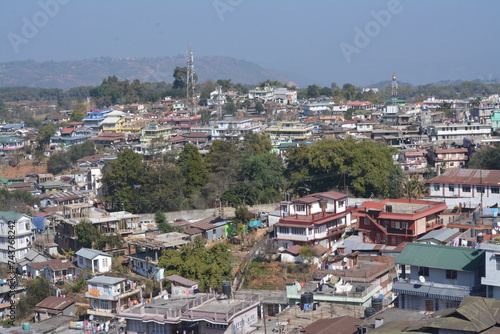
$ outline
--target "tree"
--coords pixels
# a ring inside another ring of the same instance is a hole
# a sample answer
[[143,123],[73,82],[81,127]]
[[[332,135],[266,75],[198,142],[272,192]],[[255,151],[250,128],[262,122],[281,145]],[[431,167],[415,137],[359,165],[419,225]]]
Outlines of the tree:
[[187,67],[175,67],[173,74],[174,80],[173,85],[173,89],[181,89],[186,88],[187,82]]
[[166,233],[174,232],[175,230],[175,228],[167,221],[164,213],[160,211],[157,211],[155,214],[155,222],[157,226],[161,232]]
[[32,312],[36,305],[46,298],[55,295],[55,291],[48,280],[42,275],[33,280],[29,281],[26,286],[26,292],[20,299],[17,304],[16,311],[17,320],[15,320],[20,322],[28,317]]
[[278,156],[268,153],[263,153],[261,154],[251,155],[242,162],[241,167],[241,175],[245,183],[246,183],[257,192],[257,201],[261,203],[269,203],[278,199],[285,188],[286,182],[284,175],[285,168],[282,161]]
[[224,80],[220,79],[218,81],[217,79],[217,84],[221,87],[223,91],[228,91],[231,87],[232,86],[231,79]]
[[349,83],[347,83],[343,85],[342,89],[342,93],[345,99],[349,101],[353,100],[355,98],[356,92],[357,91],[356,86],[353,85]]
[[259,100],[257,103],[256,101],[255,108],[256,112],[260,113],[264,112],[265,109],[264,108],[261,102]]
[[227,113],[230,114],[234,114],[236,111],[237,110],[235,104],[231,102],[226,104],[225,104],[224,108]]
[[50,137],[54,135],[57,129],[57,126],[53,123],[47,123],[40,128],[38,132],[37,139],[38,145],[39,143],[39,148],[43,150],[50,142]]
[[314,145],[300,146],[287,152],[288,163],[286,175],[290,180],[295,193],[303,195],[307,192],[318,192],[327,191],[332,189],[349,187],[349,192],[355,196],[364,197],[386,197],[389,192],[389,176],[393,171],[394,166],[392,156],[396,149],[370,141],[357,142],[354,138],[349,137],[341,141],[329,140],[320,140]]
[[70,121],[73,122],[81,122],[85,115],[84,110],[85,112],[85,105],[82,103],[77,103],[72,111],[70,115]]
[[496,170],[500,170],[500,146],[492,147],[487,146],[485,147],[481,147],[479,150],[472,154],[470,161],[468,165],[469,168],[478,169]]
[[109,162],[104,169],[105,199],[112,203],[116,203],[118,207],[131,212],[140,212],[147,199],[141,193],[141,183],[145,174],[141,156],[130,149],[126,149],[118,154],[118,159]]
[[210,248],[206,248],[202,238],[198,236],[195,238],[194,242],[184,246],[179,250],[168,249],[163,253],[158,262],[159,267],[165,268],[165,276],[176,274],[181,276],[198,282],[201,291],[206,291],[211,287],[217,290],[222,286],[222,282],[231,279],[231,267],[232,257],[228,245],[223,243],[217,243]]
[[321,89],[318,85],[314,84],[313,85],[309,85],[307,88],[307,98],[317,98],[321,93]]
[[186,144],[183,151],[179,154],[178,164],[185,179],[186,183],[185,191],[188,196],[192,195],[200,190],[207,184],[208,180],[208,173],[206,167],[198,150],[197,147],[191,144]]
[[79,242],[80,246],[84,248],[92,248],[93,243],[97,240],[99,236],[99,232],[97,228],[93,225],[91,221],[83,219],[79,223],[75,225],[75,232]]
[[250,155],[268,153],[272,150],[272,142],[269,136],[263,134],[259,134],[251,131],[245,134],[243,140],[242,145],[242,149],[245,153],[245,155],[250,156]]
[[51,156],[47,162],[47,171],[50,173],[54,174],[58,174],[62,172],[71,168],[71,163],[66,153],[56,153],[52,155]]
[[414,175],[406,177],[404,180],[402,190],[403,198],[412,199],[420,199],[424,198],[427,194],[427,189],[426,184],[424,180],[420,180],[418,174],[414,174]]

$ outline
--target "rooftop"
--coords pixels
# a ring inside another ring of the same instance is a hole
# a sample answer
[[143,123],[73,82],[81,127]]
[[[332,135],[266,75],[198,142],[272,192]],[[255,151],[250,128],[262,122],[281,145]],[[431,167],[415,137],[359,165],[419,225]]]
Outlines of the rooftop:
[[423,266],[433,268],[462,271],[475,271],[484,260],[484,255],[485,251],[472,248],[458,247],[426,244],[412,243],[408,243],[396,260],[396,264],[402,264],[416,266]]

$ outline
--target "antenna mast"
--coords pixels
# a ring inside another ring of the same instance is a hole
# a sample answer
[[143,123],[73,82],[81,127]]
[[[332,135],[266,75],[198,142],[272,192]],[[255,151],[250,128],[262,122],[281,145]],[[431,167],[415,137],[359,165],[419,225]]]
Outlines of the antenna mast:
[[393,73],[392,76],[391,88],[392,92],[392,101],[393,105],[395,105],[397,100],[397,93],[398,85],[396,79],[397,79],[396,74],[397,73]]
[[191,114],[195,115],[196,113],[195,85],[195,79],[194,60],[193,53],[190,47],[188,47],[187,52],[186,60],[187,68],[186,93],[186,101],[187,107]]

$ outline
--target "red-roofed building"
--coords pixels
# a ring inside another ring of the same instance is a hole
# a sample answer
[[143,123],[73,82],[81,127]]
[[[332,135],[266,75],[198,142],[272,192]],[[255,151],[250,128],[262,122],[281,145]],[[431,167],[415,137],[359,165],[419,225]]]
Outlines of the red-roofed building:
[[384,244],[396,246],[403,242],[412,242],[431,230],[439,229],[445,227],[443,223],[443,219],[439,216],[447,207],[446,203],[432,201],[409,199],[388,199],[380,202],[367,201],[363,203],[360,209],[353,212],[353,216],[357,216],[360,230],[364,230],[364,242],[371,243]]
[[350,213],[347,209],[347,195],[340,193],[332,191],[312,194],[290,201],[285,201],[280,204],[280,221],[275,225],[275,233],[278,246],[287,248],[296,245],[315,245],[319,244],[328,248],[332,248],[336,241],[339,239],[351,222]]

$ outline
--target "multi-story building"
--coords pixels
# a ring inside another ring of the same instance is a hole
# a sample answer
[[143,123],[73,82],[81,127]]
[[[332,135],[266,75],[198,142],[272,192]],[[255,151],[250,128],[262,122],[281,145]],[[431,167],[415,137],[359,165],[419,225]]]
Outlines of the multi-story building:
[[484,290],[481,286],[481,278],[484,274],[485,250],[470,248],[414,243],[408,243],[396,260],[396,264],[401,266],[401,276],[394,284],[392,291],[399,294],[398,299],[398,308],[426,311],[436,311],[459,306],[462,299],[466,296],[474,296],[484,295]]
[[388,199],[380,202],[366,201],[362,205],[354,214],[359,218],[359,229],[363,231],[364,235],[364,242],[371,243],[381,243],[393,246],[397,246],[403,242],[410,242],[414,241],[426,233],[432,230],[444,227],[443,221],[438,215],[448,208],[446,203],[430,201],[410,199]]
[[[177,276],[175,282],[183,286],[183,290],[190,293],[171,294],[167,296],[161,295],[152,299],[144,305],[140,305],[121,312],[116,316],[126,320],[127,333],[131,334],[148,333],[196,333],[219,334],[249,333],[255,330],[253,326],[258,320],[258,309],[260,302],[258,295],[249,295],[238,298],[229,297],[227,298],[211,292],[207,293],[198,293],[188,288],[193,282]],[[182,280],[186,281],[184,285]]]
[[430,164],[435,167],[448,168],[461,168],[465,167],[469,157],[469,150],[466,148],[451,148],[447,149],[430,149],[428,153],[429,159]]
[[35,238],[34,227],[32,223],[32,218],[29,216],[24,214],[11,211],[0,211],[0,262],[6,263],[11,262],[16,263],[24,258],[24,257],[31,248]]
[[500,171],[496,170],[465,169],[461,168],[452,168],[447,170],[442,174],[430,179],[426,182],[429,186],[429,197],[435,197],[446,198],[448,203],[453,203],[448,200],[455,199],[456,201],[455,205],[466,202],[475,205],[483,203],[483,207],[490,206],[497,204],[500,200]]
[[276,239],[279,246],[287,248],[296,244],[303,245],[314,245],[319,244],[330,249],[346,230],[350,225],[350,211],[347,210],[347,195],[340,193],[331,191],[329,192],[316,193],[291,201],[287,201],[281,202],[280,209],[280,219],[278,223],[274,225]]
[[372,302],[372,298],[390,292],[394,276],[391,272],[394,268],[394,258],[387,256],[374,257],[370,255],[360,255],[357,251],[348,255],[341,255],[327,260],[329,269],[316,271],[313,275],[313,280],[302,285],[297,281],[288,281],[286,284],[286,293],[291,305],[301,302],[302,293],[313,293],[313,302],[328,303],[334,303],[364,306],[370,306]]
[[313,135],[314,125],[306,124],[301,123],[297,121],[281,121],[274,124],[265,129],[265,133],[269,135],[273,141],[273,142],[277,142],[286,140],[301,141],[311,138]]
[[500,281],[499,277],[500,273],[500,245],[488,243],[481,243],[479,248],[485,251],[485,271],[483,277],[481,277],[481,284],[486,286],[486,297],[491,298],[500,299]]
[[453,142],[457,142],[461,143],[463,140],[463,138],[475,139],[482,138],[490,138],[491,136],[492,128],[491,124],[469,123],[452,123],[454,124],[433,125],[429,127],[428,135],[431,141],[447,142],[449,143]]
[[132,306],[142,302],[142,291],[136,282],[131,281],[124,278],[104,276],[97,276],[87,281],[88,285],[88,289],[85,295],[89,300],[90,307],[87,311],[87,315],[93,315],[95,321],[105,322],[115,317],[117,313],[122,312]]
[[86,117],[85,117],[81,120],[83,121],[85,126],[95,129],[99,132],[102,128],[102,121],[108,116],[106,115],[112,111],[108,109],[94,109],[96,110],[89,111],[86,113]]
[[10,136],[2,136],[4,137],[0,137],[0,153],[5,154],[20,152],[20,151],[24,150],[26,140],[22,138]]
[[399,154],[398,161],[404,171],[413,171],[425,169],[427,167],[427,163],[426,152],[421,150],[414,150],[412,151],[401,151]]

